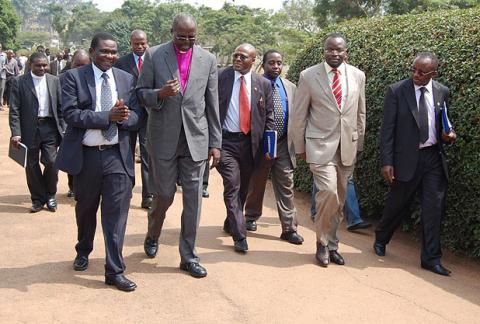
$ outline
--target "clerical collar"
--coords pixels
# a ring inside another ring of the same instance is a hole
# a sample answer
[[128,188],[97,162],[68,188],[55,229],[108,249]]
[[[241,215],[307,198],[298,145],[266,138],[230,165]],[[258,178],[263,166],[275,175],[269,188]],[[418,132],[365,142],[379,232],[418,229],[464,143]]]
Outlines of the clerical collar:
[[43,80],[41,79],[45,78],[45,74],[42,76],[38,76],[33,73],[34,72],[30,72],[33,79],[39,80]]

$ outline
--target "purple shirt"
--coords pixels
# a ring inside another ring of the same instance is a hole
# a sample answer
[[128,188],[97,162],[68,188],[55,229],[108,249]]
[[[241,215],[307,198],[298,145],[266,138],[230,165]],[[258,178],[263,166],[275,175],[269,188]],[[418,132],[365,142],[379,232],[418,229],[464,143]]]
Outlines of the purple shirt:
[[187,85],[189,74],[191,62],[192,52],[192,48],[191,48],[186,52],[183,53],[174,45],[177,61],[179,71],[181,90],[182,88],[182,94],[184,93]]

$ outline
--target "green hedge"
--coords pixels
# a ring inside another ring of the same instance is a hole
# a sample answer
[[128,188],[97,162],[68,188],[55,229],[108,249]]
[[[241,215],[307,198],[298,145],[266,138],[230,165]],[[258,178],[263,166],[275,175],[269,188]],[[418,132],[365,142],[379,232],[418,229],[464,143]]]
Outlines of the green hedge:
[[[432,51],[438,55],[441,65],[438,80],[450,88],[452,100],[450,111],[450,117],[459,137],[456,144],[446,149],[449,163],[450,178],[443,232],[443,243],[454,251],[480,257],[480,140],[480,22],[480,6],[474,9],[442,11],[416,15],[391,16],[350,21],[325,28],[306,47],[289,69],[288,78],[294,82],[298,81],[299,74],[302,70],[323,60],[323,41],[327,33],[335,31],[343,34],[349,42],[349,62],[364,71],[367,77],[366,95],[367,99],[367,125],[364,151],[357,165],[355,173],[356,183],[363,214],[369,217],[380,217],[385,195],[388,189],[379,174],[379,131],[381,123],[384,93],[386,86],[409,76],[408,70],[415,54],[421,51]],[[305,164],[301,163],[295,175],[296,187],[301,190],[310,191],[311,177]],[[419,214],[418,205],[411,215],[416,223]]]

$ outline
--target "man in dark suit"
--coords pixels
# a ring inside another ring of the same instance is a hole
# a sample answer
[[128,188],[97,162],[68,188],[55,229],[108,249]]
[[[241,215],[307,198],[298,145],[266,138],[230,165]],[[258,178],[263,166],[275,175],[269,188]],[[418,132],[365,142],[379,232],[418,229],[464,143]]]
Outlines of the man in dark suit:
[[199,258],[195,249],[195,244],[201,210],[202,196],[202,181],[205,165],[213,157],[212,167],[216,165],[220,159],[221,136],[218,107],[217,78],[216,59],[213,55],[195,44],[197,29],[195,18],[188,14],[179,14],[174,17],[172,28],[172,41],[148,49],[137,86],[137,94],[149,111],[147,127],[147,146],[150,158],[149,173],[149,182],[153,195],[153,202],[148,214],[148,230],[144,243],[144,249],[147,256],[154,258],[158,250],[158,243],[167,211],[174,199],[177,179],[182,182],[183,206],[179,247],[181,257],[180,268],[196,278],[201,278],[207,275],[206,269],[199,264]]
[[281,239],[294,244],[302,244],[303,238],[297,233],[296,210],[294,203],[294,188],[293,175],[296,164],[295,152],[291,135],[292,130],[289,126],[289,112],[293,111],[293,104],[296,87],[293,83],[281,77],[283,65],[283,57],[277,50],[269,50],[263,55],[262,67],[264,71],[264,76],[271,84],[274,109],[275,130],[277,131],[277,158],[273,160],[268,160],[262,156],[260,162],[256,167],[251,178],[250,185],[245,205],[246,229],[255,232],[257,228],[256,222],[262,214],[263,201],[267,179],[270,171],[277,207],[282,229]]
[[440,264],[441,253],[440,236],[441,221],[444,210],[444,204],[447,187],[447,173],[446,162],[442,144],[453,142],[457,137],[453,130],[446,134],[442,129],[440,109],[447,106],[449,99],[449,92],[447,87],[433,80],[437,74],[438,60],[434,54],[425,52],[417,55],[413,62],[412,77],[388,86],[385,97],[383,120],[380,137],[380,151],[381,173],[390,186],[382,218],[376,229],[376,237],[373,249],[377,255],[384,256],[386,248],[395,230],[400,224],[403,216],[418,189],[422,190],[421,206],[422,211],[421,218],[423,231],[421,267],[438,274],[448,276],[451,272]]
[[[133,75],[136,85],[145,56],[145,52],[148,47],[148,42],[146,33],[141,30],[134,30],[131,34],[130,41],[132,52],[118,59],[114,66]],[[138,130],[131,131],[131,142],[132,152],[135,152],[138,135],[139,140],[141,164],[142,194],[142,198],[141,207],[147,209],[151,208],[152,202],[152,195],[148,183],[148,153],[146,147],[147,118],[140,124]]]
[[131,75],[113,66],[117,56],[117,43],[111,34],[101,32],[94,35],[89,51],[93,63],[85,66],[67,71],[62,86],[62,101],[67,130],[59,150],[57,162],[59,169],[73,175],[76,204],[75,208],[78,231],[77,255],[73,263],[74,270],[81,271],[88,268],[88,256],[92,250],[96,226],[96,214],[101,200],[101,219],[105,242],[106,259],[105,270],[105,283],[124,291],[133,291],[137,285],[124,276],[125,266],[122,251],[134,175],[133,159],[129,141],[129,129],[136,127],[143,114],[138,106],[134,90],[134,80]]
[[[12,89],[10,99],[10,112],[11,144],[17,148],[20,142],[28,147],[26,174],[27,182],[31,196],[32,204],[30,211],[34,213],[40,211],[46,203],[48,210],[55,212],[57,208],[55,196],[57,190],[58,170],[54,165],[57,154],[57,148],[61,141],[61,137],[65,128],[61,110],[61,87],[57,77],[47,74],[48,62],[44,53],[36,52],[30,56],[30,72],[12,80]],[[44,169],[42,173],[39,162],[43,163]]]
[[235,251],[245,253],[248,249],[244,212],[244,208],[250,180],[254,167],[254,163],[258,163],[263,153],[263,134],[266,129],[274,129],[272,90],[270,82],[263,77],[251,71],[252,66],[256,57],[256,49],[250,44],[242,44],[236,48],[233,54],[233,67],[228,67],[219,73],[219,95],[220,117],[222,128],[222,153],[220,162],[217,168],[223,179],[224,189],[224,198],[227,214],[224,224],[224,231],[232,235]]
[[49,73],[53,75],[58,76],[61,72],[61,63],[63,59],[63,55],[60,51],[56,56],[55,59],[50,61],[49,66],[50,66]]

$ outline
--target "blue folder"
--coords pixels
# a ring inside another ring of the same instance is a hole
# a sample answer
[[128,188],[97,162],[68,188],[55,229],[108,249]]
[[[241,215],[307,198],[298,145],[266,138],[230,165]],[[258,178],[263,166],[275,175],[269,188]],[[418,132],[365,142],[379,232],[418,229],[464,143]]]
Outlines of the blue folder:
[[277,156],[277,132],[274,130],[267,130],[264,132],[263,141],[263,151],[265,155],[272,159],[276,158]]
[[453,127],[448,117],[448,111],[447,106],[445,101],[444,104],[442,108],[441,107],[442,126],[444,133],[447,134],[451,131]]

